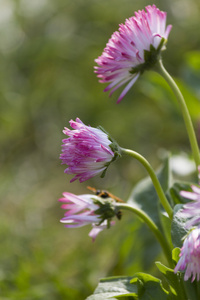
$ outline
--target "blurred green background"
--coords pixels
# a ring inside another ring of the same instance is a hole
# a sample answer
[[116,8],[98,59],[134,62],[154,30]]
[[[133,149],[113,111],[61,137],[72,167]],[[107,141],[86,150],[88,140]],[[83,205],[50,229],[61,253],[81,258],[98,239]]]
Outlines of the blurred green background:
[[[135,218],[127,212],[116,226],[100,234],[94,244],[88,236],[89,227],[78,229],[66,229],[58,220],[64,215],[57,200],[65,190],[77,194],[87,192],[86,185],[107,189],[126,201],[134,184],[147,174],[142,166],[129,158],[122,158],[110,167],[104,179],[96,177],[85,183],[69,183],[71,177],[65,174],[59,158],[63,127],[68,125],[69,120],[78,117],[86,124],[94,126],[101,125],[116,139],[121,146],[133,149],[146,157],[155,169],[161,164],[163,150],[175,153],[184,152],[190,154],[190,148],[183,121],[176,101],[170,90],[162,78],[152,72],[144,73],[118,106],[116,101],[120,91],[116,91],[111,98],[103,90],[106,86],[99,83],[93,71],[94,61],[101,53],[111,35],[125,19],[131,17],[137,9],[143,9],[145,5],[154,3],[162,10],[168,11],[167,23],[173,25],[166,50],[163,54],[164,65],[177,81],[186,98],[193,120],[198,139],[200,139],[200,125],[199,120],[200,100],[200,41],[199,28],[200,2],[196,0],[145,1],[121,0],[0,0],[0,122],[1,126],[0,187],[1,202],[0,217],[0,299],[46,299],[50,300],[69,299],[84,299],[92,293],[100,277],[115,275],[132,275],[138,271],[150,271],[154,274],[158,274],[152,262],[159,253],[159,248],[150,231]],[[138,239],[142,233],[144,240]]]

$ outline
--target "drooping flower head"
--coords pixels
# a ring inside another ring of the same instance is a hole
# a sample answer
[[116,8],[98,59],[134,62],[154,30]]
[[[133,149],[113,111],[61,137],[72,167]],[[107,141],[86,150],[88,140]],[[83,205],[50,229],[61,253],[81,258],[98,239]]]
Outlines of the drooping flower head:
[[185,239],[183,245],[181,249],[180,258],[174,270],[175,274],[179,271],[185,271],[184,280],[186,281],[192,276],[191,282],[192,280],[192,283],[195,279],[196,278],[199,282],[200,278],[200,228],[194,228]]
[[125,83],[129,82],[119,97],[117,102],[120,102],[138,78],[144,71],[152,68],[156,62],[161,51],[165,49],[165,45],[172,26],[170,25],[166,26],[166,12],[162,12],[154,5],[146,7],[146,13],[145,10],[135,12],[136,15],[126,20],[124,24],[119,24],[119,31],[114,32],[108,42],[101,56],[100,56],[94,61],[99,65],[95,67],[95,72],[100,79],[99,81],[103,83],[110,83],[105,89],[104,91],[111,90],[110,95],[117,89]]
[[68,174],[75,174],[75,177],[70,181],[72,182],[77,179],[82,182],[91,178],[100,173],[104,176],[104,174],[110,163],[114,160],[120,155],[117,144],[100,128],[94,128],[86,125],[78,118],[76,118],[76,121],[71,120],[69,123],[74,130],[71,130],[65,127],[64,134],[70,136],[66,139],[63,139],[62,152],[60,159],[62,160],[62,164],[67,164],[69,168],[66,168],[64,172]]
[[111,226],[116,223],[111,219],[119,212],[116,205],[114,200],[109,198],[107,199],[103,199],[95,195],[84,194],[79,196],[67,192],[63,193],[63,197],[58,200],[63,203],[61,207],[66,210],[64,216],[60,221],[65,224],[65,227],[71,228],[75,228],[84,226],[89,224],[93,227],[89,234],[89,235],[94,241],[96,237],[102,230]]

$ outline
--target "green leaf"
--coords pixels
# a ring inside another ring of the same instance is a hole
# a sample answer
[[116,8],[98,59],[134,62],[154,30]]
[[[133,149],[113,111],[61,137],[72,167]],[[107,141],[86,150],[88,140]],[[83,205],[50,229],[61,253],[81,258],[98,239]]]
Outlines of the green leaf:
[[156,262],[156,265],[161,273],[162,273],[167,281],[169,287],[170,293],[170,299],[177,299],[177,300],[181,299],[185,299],[185,295],[181,286],[180,282],[180,278],[174,272],[174,270],[167,267],[161,263],[160,262]]
[[148,274],[142,273],[141,272],[135,274],[133,280],[132,278],[131,283],[137,283],[138,291],[138,300],[150,300],[154,299],[154,300],[158,299],[157,300],[163,299],[162,300],[168,299],[168,292],[163,288],[161,280],[155,277]]
[[[128,203],[136,206],[145,212],[155,223],[159,228],[162,231],[162,227],[160,219],[160,202],[153,184],[149,176],[139,182],[134,188],[129,198]],[[164,162],[162,167],[158,170],[157,175],[157,176],[162,187],[165,192],[169,187],[170,176],[169,167],[169,159],[167,158]]]
[[[110,299],[108,300],[114,299],[118,299],[116,296],[124,296],[120,298],[121,300],[124,299],[128,300],[129,299],[134,300],[132,299],[137,299],[137,285],[133,283],[134,284],[130,283],[130,280],[134,277],[109,277],[111,278],[107,278],[101,279],[93,295],[89,296],[86,300],[103,300]],[[127,298],[122,298],[125,297]]]
[[180,191],[191,191],[191,183],[187,182],[175,182],[172,187],[171,186],[167,194],[172,200],[174,204],[184,204],[188,202],[188,200],[180,195]]
[[172,260],[176,263],[177,263],[180,257],[179,255],[180,253],[180,248],[176,247],[178,248],[174,248],[172,251]]
[[183,205],[181,204],[177,204],[174,209],[174,213],[172,222],[171,227],[171,232],[172,242],[174,246],[174,247],[178,247],[181,248],[183,243],[183,239],[185,235],[186,235],[188,231],[185,227],[186,219],[182,217],[181,211],[183,207]]
[[[170,291],[169,295],[169,299],[174,300],[186,300],[190,299],[194,300],[198,300],[199,298],[196,291],[197,291],[196,286],[197,281],[192,283],[189,281],[184,281],[183,279],[184,273],[180,272],[180,273],[175,274],[173,270],[165,266],[161,263],[160,262],[156,262],[157,267],[164,276],[167,281]],[[180,248],[176,248],[172,250],[172,254],[173,260],[177,263],[179,259]]]
[[129,300],[160,300],[160,299],[164,300],[168,300],[168,293],[163,287],[160,279],[154,277],[148,274],[142,273],[137,273],[132,277],[113,277],[102,279],[99,284],[93,295],[89,296],[86,300],[103,300],[110,299]]
[[129,295],[124,295],[116,296],[115,299],[124,300],[138,300],[138,298],[137,294],[127,294]]

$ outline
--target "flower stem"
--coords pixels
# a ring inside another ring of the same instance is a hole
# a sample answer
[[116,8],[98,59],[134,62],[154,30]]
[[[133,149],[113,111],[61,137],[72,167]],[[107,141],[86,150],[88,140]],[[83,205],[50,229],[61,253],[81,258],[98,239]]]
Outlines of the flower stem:
[[164,237],[164,236],[160,231],[157,226],[149,216],[143,211],[138,208],[133,206],[126,203],[117,203],[116,206],[120,209],[124,210],[128,210],[134,213],[144,221],[155,235],[161,246],[169,264],[169,266],[174,267],[171,255],[171,250],[169,245]]
[[121,148],[121,152],[125,154],[129,155],[137,159],[145,168],[149,174],[153,183],[159,198],[164,208],[168,214],[171,220],[173,216],[173,211],[164,193],[160,183],[153,169],[149,163],[143,156],[136,152],[128,149]]
[[183,116],[187,131],[191,146],[195,163],[196,163],[197,171],[198,173],[198,167],[200,164],[200,154],[198,145],[196,137],[191,119],[188,109],[182,94],[179,89],[177,85],[173,79],[168,72],[167,72],[162,63],[162,60],[160,59],[157,64],[155,70],[164,78],[171,88],[175,95],[180,105]]

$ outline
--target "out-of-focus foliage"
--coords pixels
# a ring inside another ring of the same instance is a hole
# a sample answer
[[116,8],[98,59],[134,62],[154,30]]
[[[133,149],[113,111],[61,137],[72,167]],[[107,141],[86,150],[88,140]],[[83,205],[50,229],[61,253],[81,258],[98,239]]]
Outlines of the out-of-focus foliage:
[[[134,183],[147,174],[135,160],[123,158],[110,167],[104,179],[96,178],[85,184],[69,183],[70,178],[63,173],[64,167],[60,166],[59,155],[63,127],[68,125],[68,120],[78,117],[85,123],[94,126],[101,125],[124,147],[132,148],[148,158],[152,165],[156,168],[160,162],[160,148],[174,152],[185,151],[190,154],[189,145],[179,108],[170,90],[160,77],[152,72],[143,75],[119,105],[116,104],[118,90],[110,99],[103,91],[105,85],[99,84],[93,71],[94,59],[101,54],[113,31],[118,30],[118,24],[133,15],[134,11],[154,2],[145,0],[136,1],[128,0],[72,0],[0,0],[0,116],[1,132],[0,137],[1,151],[0,162],[1,166],[0,181],[1,208],[0,213],[0,299],[69,299],[85,299],[93,290],[99,278],[109,275],[132,275],[135,271],[156,270],[150,260],[144,262],[140,253],[144,252],[142,241],[138,239],[137,230],[149,239],[149,248],[153,254],[155,239],[148,230],[140,226],[140,222],[128,214],[114,227],[102,233],[93,244],[87,235],[89,228],[67,230],[58,222],[63,213],[57,200],[64,191],[76,193],[85,193],[87,184],[100,188],[107,188],[122,198],[127,199]],[[199,86],[200,74],[199,67],[200,55],[198,51],[200,44],[199,26],[200,4],[198,0],[177,0],[163,1],[159,0],[155,3],[160,9],[168,11],[168,24],[173,24],[166,50],[163,54],[164,65],[178,81],[187,101],[199,139],[199,103],[200,93]]]

